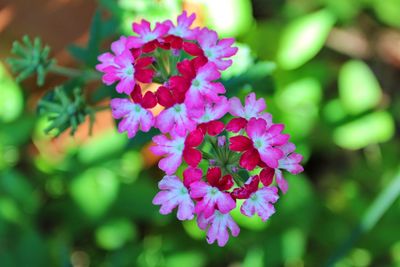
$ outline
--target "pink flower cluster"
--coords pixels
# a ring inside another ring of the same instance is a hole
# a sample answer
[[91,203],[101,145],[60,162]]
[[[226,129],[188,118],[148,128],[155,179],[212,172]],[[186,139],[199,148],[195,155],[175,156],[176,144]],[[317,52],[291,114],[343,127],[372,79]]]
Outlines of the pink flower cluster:
[[[147,133],[153,126],[160,130],[161,134],[153,137],[152,153],[163,157],[159,162],[159,166],[166,174],[159,184],[160,192],[155,196],[153,203],[160,206],[160,214],[169,214],[177,207],[177,219],[182,220],[191,220],[196,217],[199,228],[207,232],[207,242],[212,243],[217,242],[219,246],[223,246],[228,242],[230,232],[232,236],[237,236],[240,230],[230,213],[237,207],[243,215],[251,217],[257,214],[264,222],[275,212],[274,203],[279,199],[278,188],[285,194],[289,188],[283,175],[283,171],[295,174],[302,172],[302,156],[294,152],[295,145],[289,142],[289,135],[282,133],[285,125],[273,123],[271,114],[265,112],[266,106],[264,99],[256,99],[255,93],[250,93],[246,98],[244,106],[236,96],[228,100],[224,95],[226,89],[218,80],[222,72],[232,64],[231,58],[238,50],[232,46],[234,39],[219,39],[217,33],[206,28],[190,28],[196,16],[184,12],[178,17],[176,25],[169,20],[157,24],[152,31],[149,22],[142,20],[141,24],[133,23],[133,30],[137,36],[122,37],[111,45],[112,53],[106,53],[99,56],[98,70],[104,73],[103,82],[108,85],[115,83],[117,92],[127,94],[129,98],[115,98],[111,100],[112,115],[117,119],[121,119],[118,128],[120,132],[126,131],[129,138],[133,138],[139,129]],[[152,83],[158,84],[156,91],[143,91],[146,85]],[[181,165],[184,169],[182,180],[176,173]],[[153,109],[158,105],[164,109],[156,116]],[[238,199],[244,200],[240,206]],[[229,123],[224,121],[231,116]]]
[[[129,95],[131,100],[116,98],[111,101],[112,112],[115,118],[122,119],[118,128],[120,132],[127,132],[129,138],[133,138],[139,129],[145,132],[156,126],[162,133],[176,132],[181,135],[196,128],[197,120],[204,116],[206,106],[225,101],[221,94],[225,94],[225,88],[218,80],[221,75],[220,71],[226,69],[233,63],[229,58],[237,52],[237,48],[231,46],[235,40],[231,38],[219,40],[216,32],[203,28],[190,29],[195,18],[194,14],[188,16],[185,11],[178,17],[176,26],[169,20],[157,24],[153,30],[146,20],[133,24],[133,30],[138,36],[123,36],[111,45],[112,53],[108,52],[100,55],[98,59],[101,63],[96,66],[97,70],[103,73],[102,80],[107,86],[116,83],[117,92]],[[155,92],[147,91],[144,95],[141,89],[152,83],[160,84]],[[156,116],[150,111],[157,105],[164,107],[163,111]]]

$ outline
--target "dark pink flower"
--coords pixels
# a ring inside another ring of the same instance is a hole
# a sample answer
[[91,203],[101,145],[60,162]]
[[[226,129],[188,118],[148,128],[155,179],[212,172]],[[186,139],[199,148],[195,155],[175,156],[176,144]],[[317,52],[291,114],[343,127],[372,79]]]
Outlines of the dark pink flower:
[[221,213],[225,214],[232,210],[236,205],[235,201],[232,198],[228,193],[220,191],[217,187],[214,187],[202,181],[191,183],[190,188],[190,196],[195,199],[202,199],[197,202],[195,209],[196,214],[203,214],[206,218],[210,217],[214,212],[217,208]]

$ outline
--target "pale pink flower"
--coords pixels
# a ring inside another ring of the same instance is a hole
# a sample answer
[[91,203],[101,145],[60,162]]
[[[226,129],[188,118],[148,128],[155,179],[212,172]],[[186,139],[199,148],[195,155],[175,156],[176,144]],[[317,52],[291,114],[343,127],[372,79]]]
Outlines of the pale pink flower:
[[256,212],[260,218],[265,221],[276,211],[272,203],[274,203],[278,200],[279,196],[278,195],[278,191],[276,187],[263,187],[250,195],[248,199],[247,198],[241,207],[241,213],[251,218]]
[[219,98],[219,94],[225,93],[225,89],[221,82],[212,82],[220,78],[220,73],[215,65],[216,64],[210,63],[210,62],[199,68],[195,76],[191,82],[191,84],[185,96],[185,104],[190,108],[197,108],[202,106],[208,101],[212,101],[216,102]]
[[128,40],[128,45],[134,48],[139,48],[143,45],[152,41],[158,40],[159,38],[163,36],[168,32],[169,28],[169,26],[165,24],[161,23],[156,23],[155,29],[151,30],[151,23],[146,20],[142,19],[140,23],[133,23],[132,26],[133,31],[139,35],[137,36],[130,36]]
[[259,152],[261,160],[271,168],[277,168],[279,164],[278,161],[284,156],[283,152],[276,146],[281,146],[285,144],[289,139],[289,135],[281,133],[284,128],[284,124],[273,124],[267,128],[267,122],[263,119],[257,119],[253,118],[249,120],[246,129],[246,131],[250,139],[252,140],[254,148]]
[[240,234],[240,229],[229,213],[224,214],[216,210],[214,214],[207,218],[202,214],[198,215],[197,221],[199,228],[203,230],[207,230],[207,242],[210,244],[214,243],[217,239],[218,246],[223,247],[227,242],[229,238],[228,228],[233,236],[236,237]]
[[[110,85],[118,81],[119,81],[116,87],[117,93],[124,93],[129,94],[132,92],[135,85],[135,79],[134,75],[135,73],[134,62],[135,60],[132,54],[129,50],[125,50],[119,55],[115,56],[113,62],[108,67],[104,67],[105,63],[100,64],[101,68],[104,73],[102,80],[106,85]],[[100,70],[100,68],[97,69]]]
[[256,99],[256,93],[251,93],[245,97],[245,104],[243,107],[239,98],[234,97],[229,100],[230,104],[230,111],[229,111],[231,115],[243,118],[249,120],[252,118],[261,118],[265,120],[268,125],[272,124],[272,115],[268,113],[264,112],[266,108],[266,104],[263,98]]
[[139,128],[144,132],[149,131],[154,124],[155,120],[153,114],[149,111],[143,108],[140,104],[136,104],[132,102],[128,99],[115,98],[110,101],[112,116],[117,119],[122,119],[118,126],[118,131],[121,133],[125,131],[127,132],[129,138],[133,138],[136,134]]
[[185,135],[187,131],[193,131],[197,124],[193,121],[185,104],[175,104],[175,105],[162,111],[156,118],[156,127],[163,133],[175,132],[179,135]]
[[225,96],[221,96],[216,102],[207,102],[204,107],[204,112],[202,116],[195,121],[198,123],[204,123],[220,119],[226,115],[229,109],[229,103],[226,97]]
[[190,28],[194,21],[196,17],[196,16],[193,12],[189,17],[186,11],[183,11],[181,15],[179,15],[177,19],[177,23],[176,27],[170,20],[166,21],[166,23],[169,27],[169,29],[168,34],[173,35],[180,37],[184,39],[192,40],[196,38],[196,31],[191,29]]
[[286,193],[288,189],[288,184],[283,175],[282,170],[285,170],[293,174],[297,174],[302,172],[304,170],[300,163],[303,159],[303,156],[297,153],[293,153],[296,147],[293,143],[287,143],[283,145],[278,148],[284,153],[284,157],[278,161],[279,165],[275,170],[275,175],[276,181],[280,189],[283,193]]
[[209,62],[214,62],[218,69],[223,70],[227,69],[228,67],[232,65],[232,60],[228,60],[224,59],[235,55],[238,49],[237,47],[231,47],[234,42],[234,38],[230,38],[222,39],[218,41],[218,36],[216,32],[208,29],[204,28],[199,30],[197,36],[197,40],[204,52],[204,54],[207,58]]
[[210,185],[202,181],[191,183],[190,188],[190,196],[195,199],[202,199],[197,202],[195,209],[195,213],[199,214],[203,213],[206,218],[210,217],[214,212],[217,208],[223,214],[227,213],[237,206],[235,202],[232,198],[228,193],[220,191],[217,187],[210,186]]
[[157,205],[161,205],[160,213],[165,215],[171,213],[174,208],[178,207],[177,216],[178,220],[189,220],[193,219],[194,215],[194,203],[190,197],[187,189],[182,182],[177,176],[164,176],[164,178],[159,182],[158,186],[161,191],[155,196],[153,200],[153,204]]
[[165,155],[165,157],[159,161],[158,165],[161,170],[165,171],[168,176],[174,174],[182,162],[182,155],[185,145],[185,141],[186,137],[177,135],[178,134],[171,133],[171,139],[164,135],[158,135],[152,138],[155,145],[150,148],[152,152],[157,155]]
[[104,72],[104,69],[110,66],[113,66],[118,67],[114,60],[116,55],[117,56],[118,56],[122,54],[126,49],[130,49],[127,45],[127,37],[123,36],[121,36],[119,40],[115,41],[111,44],[111,49],[114,54],[113,54],[109,52],[104,53],[99,56],[98,59],[101,63],[96,65],[96,69],[101,72]]

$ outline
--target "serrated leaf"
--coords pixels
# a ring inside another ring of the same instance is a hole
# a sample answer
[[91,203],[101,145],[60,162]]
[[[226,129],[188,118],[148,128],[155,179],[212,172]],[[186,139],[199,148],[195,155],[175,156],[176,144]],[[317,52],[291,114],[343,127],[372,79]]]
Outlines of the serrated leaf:
[[284,29],[278,49],[277,56],[277,61],[280,66],[285,69],[294,69],[299,67],[314,57],[322,48],[329,33],[335,22],[335,18],[332,13],[327,10],[321,10],[312,14],[308,14],[293,21]]
[[380,86],[374,75],[367,65],[361,61],[353,60],[344,64],[341,69],[339,75],[339,96],[344,108],[351,114],[354,115],[364,112],[376,106],[379,102],[381,98],[381,91]]

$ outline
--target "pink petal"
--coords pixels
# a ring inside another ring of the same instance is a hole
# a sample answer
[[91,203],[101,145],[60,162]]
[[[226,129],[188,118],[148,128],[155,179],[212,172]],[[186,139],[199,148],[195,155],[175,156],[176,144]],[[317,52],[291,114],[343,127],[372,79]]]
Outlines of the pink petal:
[[251,118],[248,123],[246,129],[246,131],[250,138],[254,140],[254,139],[263,135],[266,131],[266,127],[267,125],[265,120],[261,119],[259,119]]

